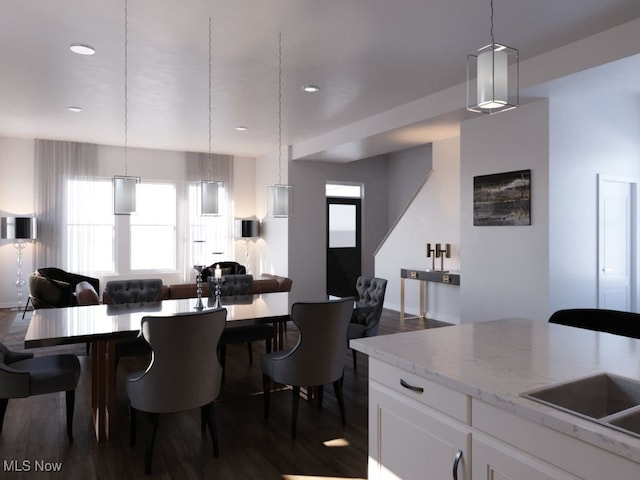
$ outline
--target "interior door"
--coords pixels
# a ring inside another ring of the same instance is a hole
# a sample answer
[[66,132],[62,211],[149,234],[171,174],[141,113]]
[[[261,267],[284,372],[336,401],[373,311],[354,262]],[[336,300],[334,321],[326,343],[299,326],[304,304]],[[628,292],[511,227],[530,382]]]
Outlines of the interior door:
[[599,181],[599,200],[598,221],[599,225],[598,308],[628,311],[634,311],[636,307],[635,284],[635,249],[636,227],[635,184],[631,181],[600,176]]
[[355,287],[356,281],[361,272],[361,198],[349,198],[327,197],[327,294],[338,296],[354,296],[356,292]]

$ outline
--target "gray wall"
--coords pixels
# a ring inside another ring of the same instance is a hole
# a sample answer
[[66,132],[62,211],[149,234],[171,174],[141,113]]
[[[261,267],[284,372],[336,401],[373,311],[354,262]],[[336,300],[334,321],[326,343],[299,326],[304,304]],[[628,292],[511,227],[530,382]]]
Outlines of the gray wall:
[[[461,129],[461,241],[460,249],[461,289],[461,323],[467,323],[509,317],[524,317],[540,320],[548,319],[549,193],[549,129],[547,101],[538,101],[498,115],[488,115],[464,122]],[[473,176],[531,169],[531,226],[473,226]]]
[[576,94],[553,98],[550,102],[550,244],[549,260],[550,272],[549,312],[564,308],[597,307],[598,257],[597,231],[598,221],[597,213],[598,207],[597,186],[598,174],[603,174],[638,179],[640,175],[640,98],[636,95],[608,94],[604,89],[594,95]]
[[428,173],[432,168],[432,144],[427,144],[422,146],[393,153],[388,155],[389,169],[388,175],[389,195],[389,225],[395,224],[406,209],[424,183]]
[[289,165],[289,182],[294,188],[294,213],[289,222],[289,276],[293,279],[293,291],[302,292],[324,293],[326,289],[326,203],[325,186],[327,182],[355,182],[364,184],[364,193],[362,205],[363,238],[362,253],[362,274],[371,277],[374,273],[374,261],[373,254],[388,230],[388,186],[387,181],[388,167],[386,157],[381,156],[345,164],[304,161],[292,161]]

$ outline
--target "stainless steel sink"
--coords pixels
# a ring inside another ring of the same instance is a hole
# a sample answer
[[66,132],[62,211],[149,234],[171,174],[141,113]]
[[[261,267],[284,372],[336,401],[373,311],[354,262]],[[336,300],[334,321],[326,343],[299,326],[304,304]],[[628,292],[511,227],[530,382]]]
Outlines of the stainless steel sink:
[[602,373],[588,377],[523,393],[522,396],[538,402],[558,409],[640,437],[640,380],[634,380],[606,373]]

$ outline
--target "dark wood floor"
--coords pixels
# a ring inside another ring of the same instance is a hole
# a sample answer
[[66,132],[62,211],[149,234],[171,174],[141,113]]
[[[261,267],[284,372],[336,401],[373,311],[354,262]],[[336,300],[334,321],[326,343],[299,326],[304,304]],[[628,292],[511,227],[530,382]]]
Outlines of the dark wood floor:
[[[358,479],[367,477],[367,361],[364,355],[358,354],[357,372],[353,369],[350,351],[345,359],[344,392],[348,426],[341,426],[337,403],[331,387],[325,389],[323,411],[311,402],[300,402],[297,441],[290,439],[291,391],[283,388],[271,395],[271,418],[264,420],[259,355],[265,351],[263,343],[254,345],[254,364],[249,366],[246,345],[229,346],[227,353],[227,372],[221,395],[215,405],[220,442],[220,457],[213,459],[210,438],[200,434],[199,411],[161,416],[154,453],[153,475],[144,476],[144,415],[138,419],[138,446],[131,448],[128,442],[128,414],[124,383],[126,374],[141,366],[141,360],[123,359],[118,370],[118,435],[110,443],[98,444],[93,433],[89,408],[90,396],[89,357],[81,356],[83,372],[77,392],[74,422],[75,443],[69,444],[66,437],[64,394],[45,395],[10,401],[0,439],[0,478],[129,479],[141,478],[184,479],[214,478],[219,479],[310,479],[315,478]],[[401,330],[398,313],[384,310],[379,335],[447,325],[430,320],[408,319]],[[4,337],[16,313],[0,309],[0,339]],[[57,473],[35,472],[36,462],[61,463],[61,471]],[[28,472],[10,473],[3,470],[13,460],[32,469]],[[294,328],[289,327],[286,342],[293,343],[297,334]]]

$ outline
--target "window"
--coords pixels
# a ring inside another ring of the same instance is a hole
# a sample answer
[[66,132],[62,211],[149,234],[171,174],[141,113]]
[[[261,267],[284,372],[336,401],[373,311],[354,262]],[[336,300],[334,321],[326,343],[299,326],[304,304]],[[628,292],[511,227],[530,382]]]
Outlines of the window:
[[326,196],[329,197],[352,198],[362,198],[362,184],[338,183],[327,183],[325,189],[326,187]]
[[130,270],[176,270],[176,225],[177,221],[176,206],[176,188],[175,184],[159,183],[149,183],[143,182],[137,186],[137,213],[129,217],[130,225]]
[[69,271],[90,274],[115,271],[115,219],[113,213],[113,207],[112,184],[110,180],[93,181],[85,180],[67,180],[66,185],[66,255],[67,263],[66,267]]
[[[230,218],[227,213],[220,216],[200,216],[200,189],[198,184],[190,184],[188,189],[187,214],[188,229],[186,233],[187,247],[186,253],[187,265],[191,266],[197,263],[203,263],[209,266],[217,261],[226,260],[231,248],[231,229]],[[221,212],[228,212],[227,192],[221,191]]]

